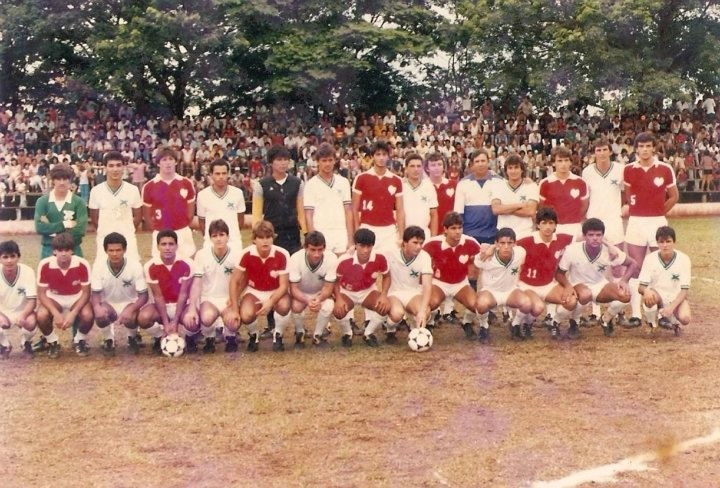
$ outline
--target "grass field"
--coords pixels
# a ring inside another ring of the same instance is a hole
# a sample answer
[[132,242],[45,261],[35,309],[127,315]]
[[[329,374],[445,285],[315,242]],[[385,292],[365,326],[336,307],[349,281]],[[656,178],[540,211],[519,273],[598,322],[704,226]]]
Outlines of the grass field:
[[[131,487],[140,486],[187,487],[245,486],[356,487],[600,486],[615,471],[616,486],[708,487],[720,480],[720,445],[713,439],[682,444],[688,439],[707,436],[720,428],[720,336],[717,332],[720,218],[692,218],[672,221],[678,232],[678,248],[692,256],[694,276],[691,293],[694,321],[679,338],[663,331],[651,336],[646,329],[619,330],[613,338],[604,338],[598,327],[583,329],[579,341],[551,342],[545,331],[537,330],[534,340],[514,344],[505,329],[493,327],[491,345],[465,342],[461,328],[444,325],[437,330],[433,350],[415,355],[404,345],[368,349],[357,342],[349,351],[340,347],[336,332],[330,349],[272,353],[268,342],[263,342],[259,353],[196,355],[174,359],[126,354],[122,337],[116,358],[103,358],[96,346],[89,358],[79,358],[68,350],[65,336],[63,354],[56,362],[40,356],[28,361],[17,354],[1,363],[0,418],[0,487],[55,486]],[[24,262],[35,265],[39,246],[37,236],[19,236]],[[625,460],[632,459],[585,475],[576,472]],[[93,259],[94,243],[89,237],[84,246],[86,257]],[[141,250],[149,250],[149,234],[141,235]]]

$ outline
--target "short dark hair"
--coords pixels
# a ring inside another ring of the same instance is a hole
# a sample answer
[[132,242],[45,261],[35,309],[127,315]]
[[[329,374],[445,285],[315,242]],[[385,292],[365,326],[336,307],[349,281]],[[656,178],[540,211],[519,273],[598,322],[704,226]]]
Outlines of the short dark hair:
[[73,236],[68,232],[64,232],[57,234],[52,238],[51,245],[53,250],[73,250],[75,246],[75,241]]
[[477,149],[471,152],[469,156],[469,161],[472,162],[476,157],[480,155],[485,155],[489,160],[489,154],[486,150],[481,148],[482,149]]
[[118,151],[109,151],[103,155],[103,163],[106,164],[110,161],[120,161],[124,164],[125,163],[125,159],[122,154]]
[[75,174],[72,168],[68,164],[64,163],[60,163],[55,165],[49,172],[50,180],[65,179],[72,181],[74,178]]
[[507,168],[512,165],[516,166],[520,166],[523,176],[525,175],[526,167],[525,163],[521,157],[516,153],[511,153],[506,159],[504,163],[504,169],[507,173]]
[[375,242],[375,233],[369,229],[363,228],[359,228],[354,234],[353,239],[355,244],[374,246]]
[[596,218],[588,218],[582,225],[582,233],[584,236],[587,232],[592,231],[601,231],[604,235],[605,231],[605,225],[600,219]]
[[423,162],[422,158],[418,153],[414,152],[411,152],[406,155],[405,160],[405,166],[407,166],[411,160],[418,160],[422,163]]
[[209,225],[208,230],[208,235],[211,236],[218,233],[224,233],[229,235],[229,226],[225,221],[221,219],[211,221]]
[[654,145],[655,145],[656,141],[655,137],[652,132],[649,132],[645,131],[647,132],[642,132],[637,135],[634,142],[634,146],[637,147],[639,143],[643,143],[650,142]]
[[506,237],[510,238],[514,241],[516,241],[517,240],[515,231],[511,228],[507,227],[503,227],[498,230],[496,236],[495,240],[496,242],[500,240],[501,238]]
[[19,247],[17,243],[13,240],[7,240],[9,241],[0,242],[0,255],[16,255],[19,257],[21,256]]
[[127,250],[127,241],[125,237],[121,234],[117,232],[113,232],[105,236],[103,240],[103,248],[106,252],[110,244],[121,244],[123,250]]
[[318,247],[323,246],[321,247],[326,247],[326,240],[323,234],[319,231],[313,231],[308,233],[305,237],[304,243],[306,248],[310,245]]
[[158,152],[156,157],[156,161],[159,162],[163,157],[168,156],[172,157],[176,162],[180,160],[177,153],[173,148],[168,146],[163,146],[165,147],[160,148]]
[[440,161],[443,163],[443,167],[445,167],[446,166],[446,162],[445,158],[443,154],[438,152],[432,152],[426,156],[425,166],[427,167],[427,164],[432,161]]
[[611,145],[609,140],[608,139],[604,137],[599,137],[601,138],[596,139],[593,145],[593,151],[597,149],[602,147],[606,147],[611,148]]
[[443,227],[448,228],[454,225],[463,225],[463,216],[457,212],[451,211],[446,214],[443,219]]
[[411,239],[416,238],[420,239],[424,241],[426,239],[425,232],[421,227],[413,225],[406,227],[403,233],[403,237],[402,238],[403,242],[409,242]]
[[176,232],[172,230],[168,229],[164,229],[159,231],[156,238],[156,244],[159,244],[161,239],[166,237],[170,237],[173,238],[176,244],[178,243],[178,237]]
[[382,151],[387,153],[390,154],[390,148],[389,143],[383,140],[378,140],[371,146],[370,155],[374,155],[378,152]]
[[667,226],[662,226],[657,229],[655,237],[656,241],[665,240],[668,238],[671,238],[673,242],[676,242],[676,234],[674,228]]
[[551,152],[553,162],[560,158],[568,158],[568,159],[572,157],[572,152],[566,147],[561,145],[557,145]]
[[274,145],[267,151],[267,160],[269,164],[270,164],[277,159],[290,159],[290,153],[287,147],[280,145]]
[[272,223],[266,220],[258,221],[253,227],[252,232],[252,238],[254,239],[256,238],[275,237],[275,232],[274,227]]
[[230,164],[225,159],[221,158],[217,158],[211,162],[209,168],[209,172],[212,174],[213,171],[215,166],[225,166],[229,173],[230,171]]
[[558,220],[557,214],[553,208],[545,206],[546,207],[541,207],[537,210],[535,219],[536,225],[543,221],[554,221],[556,224]]
[[335,158],[335,148],[330,143],[324,142],[318,148],[315,153],[315,159],[318,160],[322,158],[326,158],[330,157]]

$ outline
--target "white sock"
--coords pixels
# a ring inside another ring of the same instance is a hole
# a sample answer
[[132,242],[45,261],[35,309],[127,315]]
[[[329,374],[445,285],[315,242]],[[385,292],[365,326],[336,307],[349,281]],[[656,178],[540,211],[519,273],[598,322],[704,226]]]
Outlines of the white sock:
[[21,328],[21,339],[23,343],[26,342],[31,341],[35,334],[37,329],[35,329],[28,331],[27,329]]
[[370,310],[366,310],[366,317],[369,321],[364,333],[366,337],[375,332],[381,325],[383,321],[383,317],[379,315],[379,314],[375,312]]
[[102,336],[103,341],[110,340],[114,340],[114,331],[112,325],[113,324],[111,324],[103,328],[100,328],[101,338]]
[[201,325],[201,333],[204,338],[213,338],[215,335],[216,326],[214,324],[209,326]]
[[570,311],[569,311],[562,306],[556,306],[556,311],[553,318],[555,322],[560,323],[564,322],[569,316],[570,315]]
[[489,325],[488,320],[489,312],[485,312],[484,314],[478,314],[479,322],[480,327],[483,328],[488,329]]
[[83,333],[82,333],[79,329],[75,335],[74,340],[75,345],[76,344],[80,342],[79,341],[83,340],[87,340],[87,334]]
[[578,303],[575,308],[575,309],[570,312],[570,317],[574,320],[578,321],[582,315],[582,306]]
[[0,345],[4,346],[5,347],[9,347],[10,345],[7,335],[7,329],[1,328],[0,329]]
[[477,314],[468,310],[467,309],[464,313],[462,322],[463,324],[468,323],[472,324]]
[[639,284],[639,280],[636,278],[631,278],[629,281],[630,293],[631,297],[630,302],[632,313],[631,317],[635,317],[639,318],[642,317],[642,295],[638,292]]
[[647,321],[654,326],[655,325],[657,320],[658,310],[657,306],[653,306],[652,308],[645,308],[645,314],[644,314]]
[[257,334],[258,330],[257,323],[257,319],[255,320],[249,324],[247,324],[247,329],[249,334],[254,335],[252,334]]
[[527,316],[529,316],[529,314],[524,314],[518,310],[517,311],[511,322],[511,325],[516,326],[514,325],[519,325],[523,323],[523,319]]
[[50,334],[46,335],[45,336],[46,339],[48,343],[57,343],[59,340],[57,333],[53,330]]
[[163,325],[158,322],[155,322],[151,327],[147,329],[148,334],[152,337],[154,338],[158,338],[162,337],[164,330]]
[[275,325],[274,334],[279,334],[277,335],[283,336],[287,324],[290,320],[290,314],[284,315],[280,315],[276,310],[275,315]]
[[132,328],[126,327],[126,329],[128,337],[136,337],[138,334],[138,328]]

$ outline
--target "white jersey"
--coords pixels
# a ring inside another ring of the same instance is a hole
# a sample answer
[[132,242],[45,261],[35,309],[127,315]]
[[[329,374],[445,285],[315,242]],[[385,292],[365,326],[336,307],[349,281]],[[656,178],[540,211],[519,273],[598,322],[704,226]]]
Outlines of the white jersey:
[[26,299],[32,299],[37,298],[37,292],[35,274],[34,270],[28,266],[22,263],[17,263],[18,269],[14,282],[8,282],[0,268],[0,311],[8,313],[21,310],[25,305]]
[[430,224],[430,209],[438,209],[438,202],[436,189],[429,178],[423,178],[415,188],[407,179],[403,179],[403,206],[405,214],[405,224],[406,228],[412,225],[418,226],[426,231],[425,240],[431,238],[429,226]]
[[288,267],[289,271],[289,282],[298,284],[301,291],[307,294],[315,294],[321,291],[326,283],[334,283],[337,279],[336,271],[338,262],[337,256],[329,250],[325,250],[321,261],[317,266],[312,267],[307,260],[305,249],[301,249],[293,254],[290,258]]
[[622,203],[621,196],[624,186],[623,177],[625,164],[615,162],[611,162],[609,169],[604,173],[600,171],[594,163],[584,168],[582,172],[582,179],[586,182],[589,193],[589,206],[585,216],[588,218],[597,218],[604,221],[608,218],[621,219],[621,211]]
[[133,216],[133,209],[139,209],[143,206],[140,192],[136,186],[124,181],[115,192],[111,189],[107,182],[102,183],[93,187],[90,192],[88,208],[98,210],[98,224],[96,238],[97,247],[96,260],[102,263],[106,258],[103,246],[103,238],[112,232],[117,232],[123,235],[127,241],[127,257],[134,261],[139,259]]
[[138,261],[129,260],[126,256],[123,265],[119,272],[115,273],[112,269],[107,259],[103,260],[96,260],[92,269],[91,276],[91,288],[92,292],[98,292],[103,294],[103,300],[111,304],[133,302],[137,299],[138,295],[147,291],[147,285],[143,268]]
[[417,291],[418,294],[422,292],[421,279],[422,275],[433,275],[431,256],[425,250],[421,250],[416,257],[409,260],[405,257],[400,247],[396,247],[384,253],[387,259],[391,280],[389,295],[396,291]]
[[215,220],[221,219],[229,226],[229,241],[235,249],[240,250],[242,242],[238,218],[238,214],[244,215],[246,208],[244,194],[240,189],[229,184],[222,195],[215,192],[212,186],[205,188],[198,193],[196,203],[198,217],[205,219],[205,227],[204,242],[205,247],[212,247],[209,234],[209,227],[211,222]]
[[[523,181],[518,187],[513,187],[506,179],[493,179],[488,182],[488,189],[491,201],[498,199],[501,204],[526,203],[530,201],[539,202],[539,186],[534,182],[527,182]],[[535,225],[533,217],[524,217],[508,214],[503,215],[498,215],[497,224],[498,229],[506,227],[513,229],[516,232],[516,240],[529,235],[535,230]]]
[[655,289],[660,295],[666,299],[674,300],[682,289],[688,290],[690,286],[691,276],[691,262],[689,257],[685,254],[679,251],[675,250],[672,258],[669,263],[664,263],[660,257],[659,251],[655,251],[646,256],[640,272],[639,279],[640,284]]
[[566,272],[568,279],[572,285],[580,284],[593,285],[601,282],[607,279],[606,273],[613,266],[617,266],[622,265],[626,258],[626,254],[621,250],[614,260],[610,259],[608,247],[603,244],[599,254],[593,259],[586,253],[586,242],[573,242],[566,247],[558,265],[559,269]]
[[347,179],[334,174],[329,183],[316,174],[306,183],[303,195],[303,204],[305,209],[313,210],[313,228],[323,233],[338,232],[347,233],[345,211],[345,206],[352,203],[350,185]]
[[224,256],[220,257],[216,256],[212,247],[205,247],[198,251],[194,259],[193,268],[194,277],[201,278],[201,297],[221,298],[227,300],[229,296],[229,286],[230,278],[235,268],[239,263],[242,250],[229,247]]
[[483,261],[480,254],[476,256],[474,264],[480,271],[480,278],[479,289],[494,292],[507,292],[517,287],[519,282],[520,270],[525,261],[526,256],[526,252],[524,248],[519,246],[514,246],[510,260],[506,263],[501,260],[497,251],[491,259]]

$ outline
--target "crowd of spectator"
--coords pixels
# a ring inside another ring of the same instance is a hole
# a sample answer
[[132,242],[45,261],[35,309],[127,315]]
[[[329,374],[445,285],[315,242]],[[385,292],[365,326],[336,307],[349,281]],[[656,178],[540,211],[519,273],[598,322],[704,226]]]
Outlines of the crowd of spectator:
[[128,163],[127,179],[140,187],[157,172],[154,155],[161,146],[173,146],[181,156],[178,172],[193,179],[199,190],[207,184],[207,169],[212,159],[226,158],[232,166],[231,184],[241,188],[249,201],[253,181],[266,173],[265,157],[271,145],[284,144],[292,152],[292,172],[307,180],[318,170],[313,154],[321,142],[332,142],[337,149],[338,173],[351,179],[371,165],[368,149],[377,138],[387,140],[394,150],[390,169],[401,175],[404,155],[412,151],[424,156],[432,152],[442,153],[448,162],[448,177],[457,179],[465,173],[468,153],[480,146],[489,152],[492,170],[498,171],[508,154],[516,151],[526,162],[529,177],[537,181],[551,171],[548,156],[553,146],[564,145],[572,151],[573,172],[579,175],[592,158],[592,141],[600,136],[610,139],[615,160],[627,163],[633,159],[633,139],[638,132],[651,131],[657,136],[656,155],[675,168],[680,191],[717,191],[720,178],[720,122],[714,113],[719,100],[708,96],[692,104],[677,101],[663,111],[617,115],[590,115],[587,110],[536,108],[527,96],[511,110],[496,107],[490,97],[475,105],[468,99],[415,109],[401,102],[394,111],[369,114],[337,107],[331,112],[312,113],[289,107],[259,105],[235,117],[146,117],[125,106],[85,100],[70,112],[54,107],[33,111],[0,111],[0,202],[9,196],[22,207],[28,193],[46,192],[48,170],[58,162],[69,162],[76,171],[76,190],[86,201],[91,187],[105,180],[101,156],[109,150],[121,151]]

